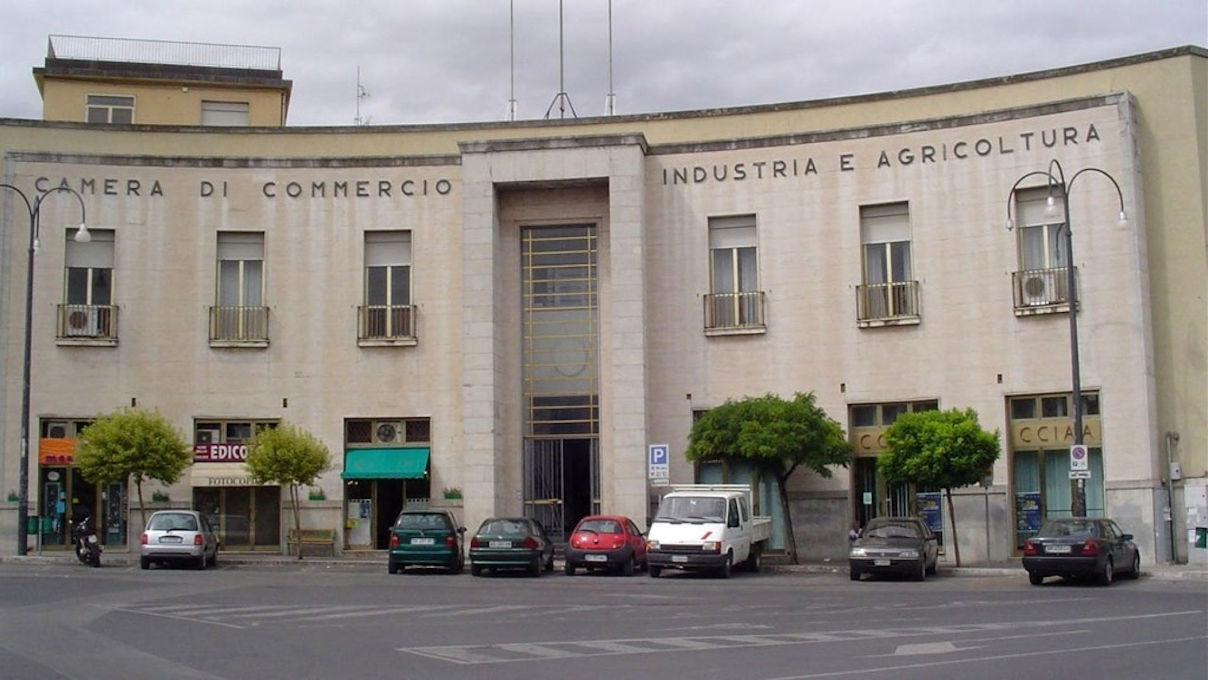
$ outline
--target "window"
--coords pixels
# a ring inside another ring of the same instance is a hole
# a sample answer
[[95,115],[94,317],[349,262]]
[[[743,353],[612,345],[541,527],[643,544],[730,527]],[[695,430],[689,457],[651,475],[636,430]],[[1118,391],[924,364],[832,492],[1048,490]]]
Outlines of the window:
[[103,123],[126,124],[133,123],[134,105],[134,96],[97,95],[86,95],[86,123]]
[[411,234],[407,231],[371,231],[364,234],[365,271],[364,278],[364,303],[361,312],[359,339],[390,339],[414,337],[413,310],[411,303]]
[[909,213],[908,203],[898,203],[860,207],[860,214],[864,280],[860,290],[858,316],[861,321],[907,316],[914,317],[918,316],[917,289],[912,274]]
[[1064,240],[1066,236],[1063,226],[1065,217],[1064,208],[1058,201],[1055,214],[1046,214],[1048,200],[1052,194],[1048,187],[1020,191],[1016,192],[1016,211],[1018,222],[1019,273],[1017,277],[1018,296],[1016,301],[1025,307],[1053,305],[1068,300],[1067,269],[1070,264]]
[[202,101],[200,123],[204,126],[249,126],[249,104],[246,102]]
[[219,232],[217,247],[217,280],[216,303],[212,320],[212,340],[243,342],[267,341],[267,309],[263,305],[263,283],[264,237],[262,232]]
[[97,229],[90,231],[91,240],[82,244],[74,239],[75,229],[70,229],[66,236],[66,256],[64,301],[60,309],[60,337],[73,338],[115,338],[113,295],[114,231]]
[[706,314],[706,328],[764,327],[762,298],[759,288],[756,241],[755,215],[709,218],[710,278],[710,294],[707,299]]

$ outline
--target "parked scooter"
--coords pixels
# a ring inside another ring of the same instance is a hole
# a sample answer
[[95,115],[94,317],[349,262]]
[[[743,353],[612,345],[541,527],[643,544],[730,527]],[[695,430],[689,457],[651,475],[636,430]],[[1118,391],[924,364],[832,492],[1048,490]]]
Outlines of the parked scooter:
[[86,516],[84,519],[74,525],[72,531],[72,537],[76,555],[82,564],[93,567],[99,567],[102,549],[95,530],[91,524],[91,516]]

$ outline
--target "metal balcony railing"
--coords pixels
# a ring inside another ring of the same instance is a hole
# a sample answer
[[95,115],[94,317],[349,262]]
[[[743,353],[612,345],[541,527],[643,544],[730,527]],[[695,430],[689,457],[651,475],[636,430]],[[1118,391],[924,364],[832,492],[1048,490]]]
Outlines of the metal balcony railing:
[[363,305],[358,307],[358,340],[365,341],[386,341],[415,339],[416,308],[410,305]]
[[920,316],[919,285],[918,281],[897,281],[888,283],[861,284],[857,286],[857,320],[862,324],[873,325],[879,322],[889,323],[917,321]]
[[704,296],[704,327],[706,331],[735,330],[751,330],[766,329],[765,312],[765,295],[763,291],[753,291],[749,292],[721,293],[709,293]]
[[[1067,280],[1068,272],[1066,267],[1051,268],[1016,271],[1012,275],[1012,282],[1014,306],[1017,311],[1062,311],[1069,308],[1070,296]],[[1077,268],[1073,272],[1077,277]]]
[[64,35],[50,35],[48,41],[47,58],[54,59],[156,64],[273,71],[281,71],[281,48],[275,47],[173,41]]
[[117,336],[118,307],[111,305],[59,304],[57,316],[57,338],[63,340],[87,340],[116,342]]
[[215,306],[210,308],[210,343],[221,343],[262,345],[268,343],[268,326],[269,308],[264,306]]

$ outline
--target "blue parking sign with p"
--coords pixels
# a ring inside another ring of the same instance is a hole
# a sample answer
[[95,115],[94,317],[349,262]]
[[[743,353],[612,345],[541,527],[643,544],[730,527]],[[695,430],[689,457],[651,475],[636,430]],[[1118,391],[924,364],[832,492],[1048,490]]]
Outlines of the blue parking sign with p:
[[668,445],[649,445],[649,461],[650,465],[669,465],[669,449]]

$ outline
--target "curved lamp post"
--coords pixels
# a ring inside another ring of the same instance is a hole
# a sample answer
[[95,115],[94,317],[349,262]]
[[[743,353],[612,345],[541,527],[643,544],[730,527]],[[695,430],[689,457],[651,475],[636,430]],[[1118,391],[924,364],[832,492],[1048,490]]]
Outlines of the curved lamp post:
[[[1057,199],[1064,210],[1059,230],[1064,232],[1064,240],[1067,256],[1066,279],[1069,301],[1070,346],[1072,381],[1072,411],[1074,426],[1074,445],[1083,445],[1082,407],[1077,324],[1078,300],[1075,274],[1069,200],[1069,193],[1077,179],[1085,173],[1099,174],[1109,180],[1116,190],[1119,201],[1119,224],[1127,224],[1122,191],[1118,183],[1111,174],[1101,168],[1089,167],[1078,170],[1067,180],[1060,162],[1053,158],[1046,171],[1033,171],[1025,174],[1016,180],[1009,193],[1007,204],[1007,230],[1013,229],[1012,208],[1015,193],[1022,183],[1033,177],[1044,177],[1048,190],[1045,211],[1046,216],[1057,217]],[[1085,479],[1079,478],[1076,483],[1072,513],[1074,517],[1086,517]]]
[[32,201],[19,187],[0,182],[0,188],[12,190],[19,195],[27,207],[30,232],[25,303],[23,372],[21,419],[20,427],[21,437],[20,450],[18,520],[17,534],[18,540],[18,555],[27,555],[29,504],[28,484],[29,478],[29,439],[31,368],[32,309],[35,255],[38,245],[38,235],[40,211],[43,201],[50,195],[60,192],[70,193],[78,199],[81,209],[81,224],[74,238],[78,242],[89,242],[91,238],[85,224],[85,208],[83,197],[76,191],[66,186],[57,186],[37,195]]

